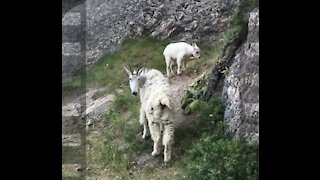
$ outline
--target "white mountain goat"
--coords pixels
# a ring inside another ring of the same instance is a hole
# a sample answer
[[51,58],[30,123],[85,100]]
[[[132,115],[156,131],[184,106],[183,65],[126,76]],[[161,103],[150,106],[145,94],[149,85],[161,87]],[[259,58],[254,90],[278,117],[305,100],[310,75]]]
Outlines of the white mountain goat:
[[190,44],[183,42],[178,42],[176,43],[171,43],[167,45],[163,52],[164,58],[165,56],[166,68],[167,76],[170,77],[170,71],[172,74],[174,73],[172,68],[174,63],[174,61],[176,61],[177,67],[177,74],[179,75],[181,74],[181,70],[184,71],[186,70],[186,60],[197,58],[200,58],[200,48],[195,44],[190,45]]
[[144,127],[142,138],[145,139],[148,135],[150,129],[151,138],[154,142],[153,151],[151,154],[153,156],[159,155],[161,150],[161,142],[164,147],[164,162],[169,162],[171,159],[171,153],[173,141],[174,132],[173,119],[172,107],[171,102],[171,92],[170,88],[169,79],[166,77],[159,71],[155,69],[150,69],[150,70],[143,68],[136,71],[132,71],[130,66],[128,70],[125,66],[124,68],[129,76],[129,82],[132,95],[137,96],[139,89],[140,91],[140,99],[141,103],[140,112],[140,116],[139,121]]

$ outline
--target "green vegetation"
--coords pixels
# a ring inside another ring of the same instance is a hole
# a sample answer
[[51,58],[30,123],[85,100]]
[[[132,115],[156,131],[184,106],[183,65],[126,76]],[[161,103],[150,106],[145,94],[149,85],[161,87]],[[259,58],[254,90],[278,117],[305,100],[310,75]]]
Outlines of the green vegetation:
[[225,69],[220,73],[222,73],[226,76],[229,74],[230,70],[230,68],[229,67],[225,67]]
[[[243,179],[254,180],[259,179],[259,147],[257,142],[249,143],[244,140],[231,140],[219,137],[220,136],[215,133],[211,134],[204,134],[202,138],[188,151],[187,156],[186,162],[188,171],[188,179],[204,179],[202,180],[211,179],[233,179]],[[217,128],[221,128],[218,125]]]
[[242,0],[236,10],[236,11],[231,17],[229,22],[231,26],[239,26],[237,25],[243,26],[247,26],[248,21],[249,17],[249,13],[255,8],[259,6],[259,0]]
[[181,101],[181,107],[184,111],[185,114],[189,114],[194,112],[200,108],[205,102],[201,101],[202,99],[203,101],[203,97],[207,89],[207,77],[206,73],[203,77],[196,81],[194,85],[190,88],[188,89],[186,93],[183,97]]
[[85,81],[85,87],[106,87],[108,92],[120,87],[124,82],[125,84],[127,78],[127,74],[123,70],[123,66],[127,65],[131,65],[133,67],[140,67],[155,68],[163,72],[165,71],[165,63],[162,53],[164,48],[170,41],[162,41],[147,37],[138,37],[124,41],[121,49],[117,52],[108,54],[103,57],[99,61],[94,67],[89,69],[85,74],[86,77],[82,79],[80,76],[76,77],[69,82],[63,84],[63,90],[62,88],[63,95],[68,95],[72,91],[76,90],[81,84],[81,82]]
[[211,179],[245,179],[254,180],[259,178],[259,145],[257,141],[249,142],[243,139],[230,139],[225,134],[225,125],[223,121],[223,107],[219,99],[213,99],[206,104],[208,105],[202,105],[202,109],[200,110],[201,118],[201,127],[206,127],[202,131],[201,138],[188,149],[185,156],[185,172],[189,172],[181,179],[204,179],[202,180]]

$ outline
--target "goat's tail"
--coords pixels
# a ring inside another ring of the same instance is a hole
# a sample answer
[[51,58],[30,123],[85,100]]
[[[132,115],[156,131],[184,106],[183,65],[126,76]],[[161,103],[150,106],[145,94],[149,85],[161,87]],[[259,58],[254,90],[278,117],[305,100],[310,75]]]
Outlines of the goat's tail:
[[160,99],[160,103],[162,106],[166,106],[171,110],[172,109],[171,105],[170,98],[166,96],[166,97]]

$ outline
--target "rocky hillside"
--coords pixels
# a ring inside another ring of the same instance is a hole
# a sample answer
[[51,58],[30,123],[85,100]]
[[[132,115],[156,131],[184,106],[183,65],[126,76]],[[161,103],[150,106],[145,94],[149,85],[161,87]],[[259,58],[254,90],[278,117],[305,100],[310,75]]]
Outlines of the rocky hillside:
[[[63,19],[64,24],[71,24],[77,16],[72,16],[71,14],[78,11],[85,6],[86,12],[86,32],[81,34],[79,30],[72,30],[63,25],[63,40],[70,39],[69,37],[76,37],[80,39],[85,37],[86,43],[86,64],[82,60],[72,59],[72,63],[63,63],[63,81],[75,75],[85,66],[94,64],[103,54],[116,51],[125,39],[132,36],[142,35],[146,35],[158,38],[168,38],[174,41],[211,42],[215,41],[218,35],[225,30],[227,17],[234,12],[239,3],[239,0],[183,0],[119,0],[115,1],[95,0],[88,0],[81,4],[77,5],[80,1],[73,0],[75,7],[70,10],[67,14],[64,14]],[[67,57],[63,57],[63,61],[70,61]]]

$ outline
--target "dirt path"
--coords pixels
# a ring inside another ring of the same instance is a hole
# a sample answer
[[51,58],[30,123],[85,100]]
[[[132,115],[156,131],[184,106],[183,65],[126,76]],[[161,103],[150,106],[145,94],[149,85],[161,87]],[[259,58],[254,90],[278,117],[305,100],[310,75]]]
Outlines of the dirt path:
[[195,80],[196,79],[202,75],[190,74],[189,75],[185,75],[175,76],[170,79],[172,89],[173,99],[175,106],[175,124],[178,125],[183,122],[188,121],[189,118],[192,118],[192,116],[186,116],[183,114],[183,110],[179,107],[181,107],[181,102],[182,98],[185,94],[190,84],[192,84]]

